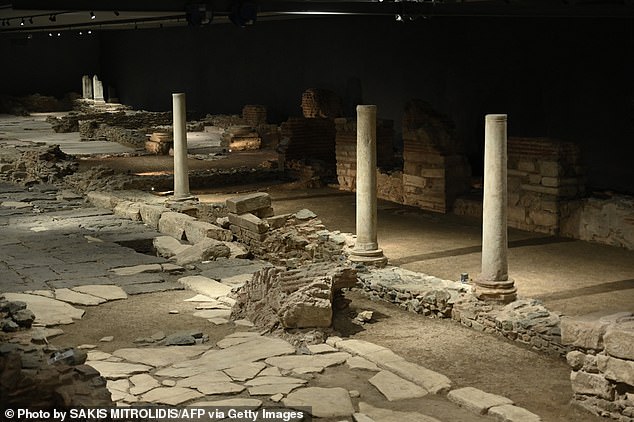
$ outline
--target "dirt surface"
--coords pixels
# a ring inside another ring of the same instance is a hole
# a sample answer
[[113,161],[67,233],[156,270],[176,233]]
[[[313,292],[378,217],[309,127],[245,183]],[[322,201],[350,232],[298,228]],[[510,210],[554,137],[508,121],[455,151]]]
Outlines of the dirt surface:
[[[490,334],[479,333],[448,320],[434,320],[410,313],[382,301],[372,301],[360,292],[349,292],[345,295],[352,300],[350,308],[339,313],[336,318],[335,327],[343,337],[363,339],[389,348],[406,359],[448,376],[456,387],[470,386],[511,398],[519,405],[541,416],[545,422],[597,422],[603,420],[568,404],[571,396],[569,367],[562,359],[543,355]],[[50,341],[59,346],[94,344],[102,351],[109,352],[126,347],[138,347],[133,340],[139,337],[147,337],[160,330],[167,334],[198,329],[208,335],[213,343],[237,329],[233,324],[215,326],[204,319],[192,316],[194,304],[182,301],[193,296],[192,291],[174,291],[132,296],[125,300],[110,302],[94,307],[86,307],[86,314],[82,320],[62,327],[66,333]],[[361,392],[361,399],[376,406],[406,411],[419,411],[447,422],[473,422],[490,420],[456,408],[441,397],[430,395],[422,399],[406,400],[390,403],[366,380],[374,374],[364,371],[343,371],[331,368],[316,376],[312,383],[317,386],[342,387]],[[350,316],[361,310],[374,310],[374,322],[362,326],[352,323]],[[99,342],[100,337],[115,336],[112,342]],[[169,310],[178,310],[180,314],[170,314]]]

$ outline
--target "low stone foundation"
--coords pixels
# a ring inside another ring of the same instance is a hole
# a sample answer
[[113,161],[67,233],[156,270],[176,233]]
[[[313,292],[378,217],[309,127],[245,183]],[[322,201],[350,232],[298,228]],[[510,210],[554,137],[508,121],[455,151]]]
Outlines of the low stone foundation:
[[564,318],[561,325],[562,341],[574,349],[567,354],[567,360],[572,368],[571,381],[574,394],[573,403],[597,415],[614,419],[623,422],[634,422],[634,314],[627,312],[604,316],[591,315],[573,318]]

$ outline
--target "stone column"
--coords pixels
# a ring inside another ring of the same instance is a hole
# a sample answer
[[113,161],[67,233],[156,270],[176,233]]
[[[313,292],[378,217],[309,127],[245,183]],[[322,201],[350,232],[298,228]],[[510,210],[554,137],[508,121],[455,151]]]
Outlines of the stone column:
[[84,99],[88,99],[92,100],[93,98],[93,87],[91,78],[87,75],[82,76],[82,95]]
[[508,247],[507,228],[507,115],[500,114],[486,115],[485,131],[484,182],[483,217],[482,260],[482,272],[476,280],[475,295],[481,299],[509,302],[516,299],[516,290],[513,280],[508,277],[507,251]]
[[357,237],[355,246],[349,257],[351,261],[368,265],[383,266],[387,265],[387,259],[383,254],[382,249],[378,248],[377,235],[377,210],[376,123],[377,106],[373,105],[357,105],[357,149],[356,164],[357,168],[356,181],[356,231]]
[[174,200],[183,200],[192,199],[189,189],[188,167],[187,160],[186,100],[185,93],[176,93],[171,95],[173,96],[173,133],[174,167]]
[[93,92],[94,100],[97,101],[101,102],[105,102],[104,98],[103,85],[102,81],[99,80],[97,75],[94,75],[93,80]]

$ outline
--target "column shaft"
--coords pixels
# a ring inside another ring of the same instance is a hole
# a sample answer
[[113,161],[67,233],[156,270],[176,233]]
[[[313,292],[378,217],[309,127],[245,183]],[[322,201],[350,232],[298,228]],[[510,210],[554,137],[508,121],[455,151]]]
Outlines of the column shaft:
[[514,300],[516,293],[513,280],[509,280],[507,254],[508,247],[507,226],[507,115],[487,115],[485,125],[484,187],[483,210],[482,271],[479,278],[476,282],[476,294],[479,298],[507,301]]
[[358,262],[380,266],[384,266],[387,262],[387,258],[383,254],[382,250],[378,248],[377,235],[377,199],[376,158],[376,121],[377,107],[373,105],[358,105],[357,110],[357,149],[356,164],[357,168],[356,177],[356,222],[357,240],[350,257],[353,262]]
[[186,97],[184,93],[176,93],[171,95],[173,96],[173,130],[174,152],[174,199],[186,199],[191,197],[189,189],[188,167],[187,160],[187,141],[186,118]]

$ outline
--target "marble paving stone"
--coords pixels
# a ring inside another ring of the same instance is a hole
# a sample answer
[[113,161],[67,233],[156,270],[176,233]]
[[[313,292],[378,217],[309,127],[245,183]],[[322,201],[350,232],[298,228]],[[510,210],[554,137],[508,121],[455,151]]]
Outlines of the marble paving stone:
[[355,413],[351,416],[353,416],[353,421],[356,422],[375,422],[374,419],[373,419],[366,415],[362,413]]
[[257,409],[262,405],[262,401],[257,399],[245,398],[233,398],[231,399],[227,399],[212,401],[198,401],[193,403],[187,406],[204,407],[211,407],[216,408],[220,407],[233,408],[252,408]]
[[140,400],[145,402],[175,406],[190,400],[201,398],[203,395],[197,391],[192,389],[179,387],[160,387],[152,390],[141,396]]
[[[375,407],[365,402],[359,402],[359,412],[367,416],[375,421],[387,421],[410,422],[442,422],[437,419],[417,412],[405,412]],[[364,421],[361,418],[359,422]]]
[[255,326],[256,325],[252,322],[246,319],[239,319],[233,321],[235,325],[239,326],[248,327],[250,328]]
[[194,388],[198,389],[199,386],[203,386],[208,384],[223,383],[229,383],[233,380],[222,371],[206,371],[177,381],[177,386],[182,387]]
[[388,371],[381,371],[368,380],[370,384],[376,387],[389,401],[393,401],[414,398],[418,398],[427,395],[427,390]]
[[183,286],[176,282],[164,282],[159,282],[127,285],[122,287],[125,292],[130,295],[149,293],[161,292],[175,290],[183,290]]
[[62,329],[54,328],[37,327],[33,327],[30,332],[32,341],[37,343],[38,342],[44,342],[48,339],[50,339],[58,336],[64,334],[64,332]]
[[235,381],[245,381],[253,378],[266,368],[265,364],[261,362],[254,362],[236,366],[231,368],[225,369],[224,372],[228,375]]
[[211,346],[200,345],[195,346],[181,347],[170,347],[140,348],[127,348],[116,350],[113,355],[130,362],[143,364],[155,367],[164,367],[172,364],[178,362],[198,356],[208,350]]
[[504,405],[492,407],[488,410],[488,415],[495,417],[497,421],[504,422],[541,422],[542,419],[537,415],[523,408],[508,404]]
[[254,386],[248,388],[248,392],[251,396],[264,395],[270,396],[276,394],[287,394],[296,389],[303,386],[303,384],[265,384],[267,385]]
[[347,340],[340,340],[336,343],[336,347],[341,350],[345,351],[352,354],[359,355],[363,357],[368,354],[378,351],[387,350],[385,347],[377,345],[373,343],[361,340],[351,339]]
[[350,417],[355,411],[347,390],[339,387],[335,388],[308,387],[303,388],[291,393],[282,401],[285,406],[290,408],[306,406],[311,407],[313,416],[321,418]]
[[186,287],[198,293],[215,299],[222,296],[226,296],[230,293],[232,288],[217,281],[203,276],[189,276],[187,277],[183,277],[178,280],[181,283]]
[[197,302],[197,305],[193,308],[196,310],[205,310],[222,309],[226,310],[231,309],[231,307],[221,302],[213,300],[215,301],[211,302]]
[[377,372],[380,371],[379,367],[375,364],[362,357],[358,356],[353,356],[346,361],[347,366],[351,369],[359,369],[373,371]]
[[390,361],[383,364],[381,366],[399,376],[425,388],[429,392],[436,394],[448,391],[451,387],[451,382],[449,378],[441,374],[416,364],[402,360],[398,360],[396,361]]
[[324,353],[337,352],[337,349],[331,346],[324,343],[321,344],[309,345],[307,347],[313,355],[314,354],[319,354]]
[[142,273],[151,273],[162,272],[163,270],[160,264],[145,264],[143,265],[139,265],[128,267],[113,268],[109,270],[117,275],[122,276],[130,276]]
[[32,281],[37,282],[46,282],[60,279],[61,276],[55,272],[47,266],[32,266],[19,269],[16,269],[16,271],[21,277],[26,277]]
[[199,294],[196,295],[191,298],[183,300],[189,302],[207,302],[218,303],[213,299],[208,296]]
[[290,344],[282,339],[267,337],[260,337],[256,343],[249,342],[233,346],[219,350],[211,350],[204,353],[200,358],[173,364],[173,368],[203,368],[207,370],[221,370],[233,367],[242,362],[246,363],[253,362],[275,356],[290,354],[295,352],[295,348]]
[[405,361],[402,357],[396,354],[392,350],[387,349],[383,350],[374,351],[361,356],[368,360],[380,366],[384,365],[385,363],[397,361]]
[[315,373],[319,373],[323,372],[325,368],[323,367],[301,367],[297,368],[293,368],[292,372],[296,374],[304,374]]
[[451,401],[477,414],[486,414],[489,408],[507,404],[512,405],[513,401],[505,397],[488,393],[472,387],[466,387],[454,390],[453,390],[448,393],[447,398]]
[[54,293],[55,295],[55,299],[63,301],[74,305],[87,306],[93,306],[101,304],[106,302],[105,299],[87,294],[80,293],[66,288],[60,289],[55,289]]
[[289,377],[281,376],[259,376],[244,383],[245,385],[250,386],[268,385],[279,384],[304,384],[308,381],[298,378]]
[[147,373],[153,368],[147,365],[118,362],[98,361],[91,361],[86,363],[99,371],[104,378],[113,380],[123,378],[127,378],[134,374],[143,373]]
[[10,301],[23,301],[27,303],[27,308],[31,310],[36,316],[35,322],[48,326],[63,324],[70,324],[77,319],[81,319],[86,311],[75,308],[69,304],[61,301],[40,296],[15,293],[5,293],[6,299]]
[[105,360],[111,357],[112,357],[112,355],[108,353],[96,350],[92,350],[87,353],[87,360],[90,361],[100,361]]
[[225,337],[225,338],[221,340],[216,343],[216,346],[222,349],[233,346],[241,344],[252,341],[257,341],[257,337]]
[[140,374],[132,376],[129,380],[134,385],[129,390],[130,394],[135,395],[140,395],[160,386],[159,382],[149,374]]
[[262,371],[259,375],[262,376],[282,376],[282,374],[278,367],[268,367]]
[[130,386],[130,382],[126,379],[120,379],[118,380],[108,380],[106,385],[109,391],[114,391],[128,392]]
[[207,320],[215,325],[222,325],[227,324],[229,323],[229,319],[216,317],[217,318],[211,318]]
[[72,290],[82,293],[87,294],[101,298],[108,301],[124,299],[127,299],[127,294],[119,286],[111,285],[83,285],[81,286],[73,287]]
[[231,315],[231,309],[209,309],[205,310],[200,310],[193,313],[193,316],[208,319],[219,318],[223,318],[228,319]]
[[276,357],[266,359],[267,364],[284,369],[291,370],[295,368],[310,367],[327,367],[344,363],[351,355],[346,352],[337,352],[333,353],[314,355],[300,355]]
[[53,291],[49,290],[34,290],[32,291],[26,291],[23,293],[27,294],[31,294],[46,297],[53,299],[55,299],[55,297]]

